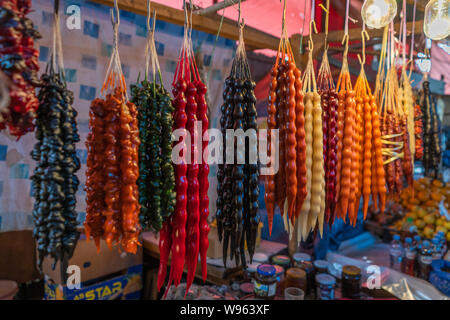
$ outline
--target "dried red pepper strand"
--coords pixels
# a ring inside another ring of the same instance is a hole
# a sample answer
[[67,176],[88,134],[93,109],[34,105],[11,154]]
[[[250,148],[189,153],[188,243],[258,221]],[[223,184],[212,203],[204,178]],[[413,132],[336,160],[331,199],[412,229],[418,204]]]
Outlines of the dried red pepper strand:
[[208,88],[200,81],[196,81],[197,93],[197,119],[202,121],[202,162],[199,168],[198,180],[199,180],[200,218],[199,226],[200,230],[200,238],[199,247],[202,277],[205,282],[207,275],[207,264],[206,266],[207,259],[206,255],[209,245],[209,240],[208,236],[210,229],[207,219],[209,215],[209,199],[208,195],[209,183],[208,179],[209,171],[209,166],[207,162],[208,146],[208,132],[209,122],[207,114],[208,108],[205,96]]

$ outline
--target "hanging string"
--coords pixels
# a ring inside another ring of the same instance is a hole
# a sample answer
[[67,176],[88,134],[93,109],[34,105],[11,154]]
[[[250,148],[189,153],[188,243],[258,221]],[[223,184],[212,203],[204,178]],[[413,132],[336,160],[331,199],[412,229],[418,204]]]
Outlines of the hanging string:
[[413,14],[412,31],[411,41],[410,56],[410,63],[411,61],[410,70],[410,76],[412,72],[414,63],[414,47],[415,33],[415,29],[416,11],[416,1],[418,0],[414,0]]
[[304,14],[303,20],[301,32],[300,43],[300,54],[303,54],[303,35],[305,27],[306,18],[307,0],[304,0],[304,5],[303,16]]
[[407,25],[406,12],[406,0],[403,0],[403,29],[402,46],[403,46],[402,51],[403,56],[404,64],[406,64],[406,46],[407,30],[406,23]]
[[345,35],[349,36],[348,35],[348,30],[349,14],[349,4],[350,0],[346,0],[346,7],[345,24]]

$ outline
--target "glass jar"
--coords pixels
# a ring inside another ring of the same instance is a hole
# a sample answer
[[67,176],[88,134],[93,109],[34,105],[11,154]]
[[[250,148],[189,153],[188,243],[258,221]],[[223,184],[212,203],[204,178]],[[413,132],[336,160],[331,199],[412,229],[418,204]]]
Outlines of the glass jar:
[[268,263],[269,259],[267,255],[262,253],[255,253],[253,257],[253,258],[252,262],[255,263],[263,264],[264,263]]
[[254,292],[256,297],[264,299],[271,299],[275,296],[277,287],[276,270],[274,266],[266,264],[262,264],[258,266],[254,281]]
[[315,260],[313,263],[315,269],[315,273],[317,274],[322,273],[328,274],[329,273],[328,268],[329,268],[329,264],[327,261],[323,260]]
[[282,267],[278,265],[273,265],[275,268],[275,276],[277,280],[277,293],[280,294],[283,292],[285,277],[285,269]]
[[307,261],[312,261],[312,259],[310,255],[305,253],[295,253],[293,256],[294,263],[294,267],[298,267],[302,262]]
[[286,271],[286,276],[284,286],[284,288],[294,287],[299,288],[303,290],[303,292],[306,292],[307,288],[307,276],[306,272],[302,269],[298,268],[291,268]]
[[307,283],[305,294],[306,295],[310,294],[310,293],[314,292],[315,282],[315,276],[314,267],[311,261],[303,261],[299,263],[297,263],[297,267],[305,271],[306,275]]
[[316,296],[318,300],[334,300],[335,298],[335,293],[336,279],[332,276],[328,274],[318,274],[315,276],[316,286]]
[[285,270],[287,270],[290,266],[291,265],[291,261],[289,257],[284,255],[277,255],[272,257],[272,265],[275,265],[280,266]]
[[355,266],[349,265],[345,265],[342,270],[342,297],[352,299],[360,299],[361,283],[361,269]]

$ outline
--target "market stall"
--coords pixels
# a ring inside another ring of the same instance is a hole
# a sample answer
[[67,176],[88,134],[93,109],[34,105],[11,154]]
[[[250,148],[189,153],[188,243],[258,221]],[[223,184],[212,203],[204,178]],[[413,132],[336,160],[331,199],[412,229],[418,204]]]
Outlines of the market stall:
[[448,116],[446,109],[449,80],[444,70],[448,64],[449,0],[395,0],[213,1],[82,0],[68,3],[57,0],[0,0],[0,257],[0,299],[112,300],[116,299],[171,300],[380,300],[449,299],[450,268],[450,183],[447,146]]

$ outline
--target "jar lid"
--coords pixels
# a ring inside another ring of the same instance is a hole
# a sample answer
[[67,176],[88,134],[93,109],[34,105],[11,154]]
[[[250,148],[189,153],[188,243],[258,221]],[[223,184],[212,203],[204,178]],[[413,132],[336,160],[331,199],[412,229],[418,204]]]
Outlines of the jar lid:
[[294,261],[299,262],[307,261],[311,261],[312,259],[310,255],[305,253],[295,253],[293,256]]
[[268,256],[266,254],[260,253],[255,253],[253,256],[253,261],[255,262],[264,263],[268,261]]
[[357,276],[361,275],[361,269],[355,266],[349,265],[343,266],[342,273],[350,276]]
[[262,264],[258,266],[257,270],[258,274],[262,275],[263,276],[274,276],[276,271],[275,267],[271,265],[267,264]]
[[315,260],[313,263],[314,267],[317,269],[328,269],[329,265],[329,262],[324,260]]
[[289,265],[290,263],[290,258],[288,256],[282,255],[279,255],[272,257],[272,263],[276,265],[285,266]]
[[336,281],[336,279],[332,276],[328,274],[322,273],[315,275],[316,282],[323,285],[335,285]]
[[298,268],[291,268],[286,271],[286,276],[290,278],[299,279],[306,278],[306,274],[305,270]]
[[259,263],[251,263],[253,264],[249,264],[247,267],[247,271],[249,272],[253,272],[252,273],[256,272],[258,267],[261,264]]
[[284,269],[283,267],[278,265],[274,265],[275,271],[276,276],[278,276],[284,273]]
[[249,294],[253,293],[254,289],[254,287],[253,283],[244,283],[240,285],[240,290],[245,294]]

